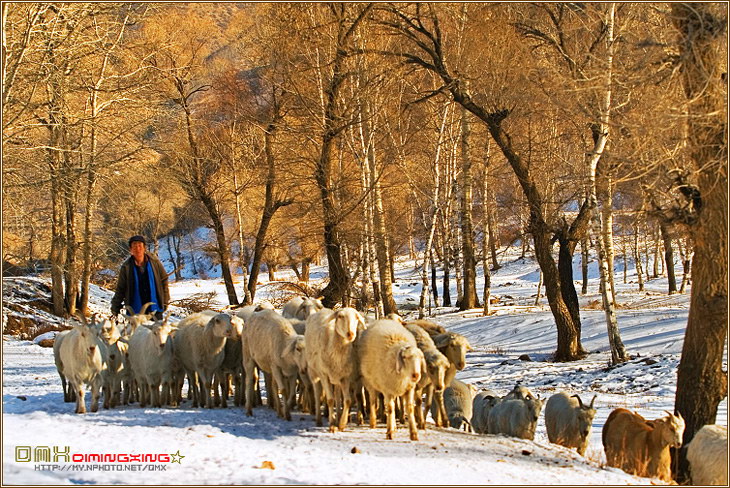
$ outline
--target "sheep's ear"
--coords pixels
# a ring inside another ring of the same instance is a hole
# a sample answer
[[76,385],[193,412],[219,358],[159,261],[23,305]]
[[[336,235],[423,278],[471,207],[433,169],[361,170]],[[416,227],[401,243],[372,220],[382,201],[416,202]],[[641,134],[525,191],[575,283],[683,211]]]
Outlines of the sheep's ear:
[[441,348],[446,346],[449,342],[450,341],[450,337],[448,333],[444,333],[442,334],[436,335],[433,339],[434,343],[437,348]]
[[297,342],[296,338],[292,340],[285,346],[285,347],[283,351],[283,356],[288,356],[293,354],[296,348]]
[[406,351],[408,346],[402,348],[398,351],[397,358],[395,368],[395,373],[398,374],[401,372],[405,365],[405,361],[404,357],[405,351]]

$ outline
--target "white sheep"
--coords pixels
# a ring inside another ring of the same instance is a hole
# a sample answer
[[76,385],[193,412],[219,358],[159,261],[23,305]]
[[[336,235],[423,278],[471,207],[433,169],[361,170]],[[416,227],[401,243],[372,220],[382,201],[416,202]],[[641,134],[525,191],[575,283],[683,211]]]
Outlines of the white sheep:
[[494,399],[501,400],[497,394],[491,390],[480,390],[474,397],[472,401],[472,411],[471,424],[472,428],[475,433],[484,434],[488,433],[488,418],[490,410],[496,403]]
[[444,383],[448,386],[455,377],[457,370],[463,370],[466,364],[466,352],[471,351],[472,349],[467,339],[463,336],[457,333],[447,332],[432,336],[434,343],[438,350],[447,357],[451,364],[445,375]]
[[687,459],[690,465],[690,474],[693,485],[713,485],[728,486],[728,450],[727,427],[720,425],[703,425],[697,432],[687,447]]
[[248,321],[253,314],[262,310],[273,310],[274,306],[268,302],[262,302],[257,304],[249,305],[242,307],[236,311],[236,315],[244,321],[244,323]]
[[295,318],[301,320],[306,320],[311,315],[324,308],[320,300],[315,298],[303,297],[294,297],[285,304],[282,310],[283,317],[288,318]]
[[533,440],[540,411],[542,407],[542,399],[529,397],[529,399],[502,399],[492,406],[489,412],[488,419],[488,434],[503,434],[524,439]]
[[[321,414],[319,406],[320,386],[324,391],[329,411],[329,430],[334,433],[337,429],[344,430],[349,418],[349,409],[352,403],[351,388],[358,380],[359,372],[354,342],[357,336],[358,328],[366,325],[363,317],[354,308],[343,308],[336,311],[324,309],[309,316],[306,321],[305,334],[307,370],[314,387],[314,406],[317,425],[321,425]],[[342,405],[335,406],[335,396],[342,396]],[[342,407],[338,424],[337,420],[337,409]]]
[[585,455],[589,440],[592,424],[596,411],[593,407],[596,397],[595,394],[589,405],[584,405],[578,394],[570,396],[564,391],[551,396],[547,401],[545,408],[545,422],[549,441],[570,448],[576,448],[579,455]]
[[234,336],[227,339],[224,348],[224,358],[220,368],[215,376],[214,386],[215,404],[219,404],[223,408],[227,408],[227,401],[229,386],[229,380],[233,385],[234,389],[234,406],[241,406],[243,394],[242,376],[243,372],[242,351],[241,336],[243,323],[234,323]]
[[669,416],[654,420],[647,420],[637,413],[619,407],[610,413],[602,430],[602,440],[608,466],[617,467],[631,474],[647,477],[654,477],[667,481],[672,481],[670,447],[676,448],[681,447],[685,424],[680,414],[676,416],[667,411]]
[[[477,389],[472,385],[454,379],[444,391],[444,401],[446,412],[446,417],[451,427],[468,432],[473,432],[471,424],[473,399]],[[434,416],[434,406],[432,406],[432,416]]]
[[103,407],[106,409],[115,407],[120,404],[122,387],[122,382],[126,374],[124,370],[127,361],[125,360],[128,349],[128,345],[124,342],[120,341],[121,337],[121,332],[115,322],[111,320],[103,320],[97,324],[98,332],[99,336],[105,347],[103,351],[103,359],[106,364],[103,374],[103,384],[104,400]]
[[85,385],[89,385],[92,393],[91,406],[91,411],[95,413],[98,409],[100,390],[102,383],[102,373],[104,365],[102,355],[102,349],[103,345],[98,338],[97,331],[95,324],[87,324],[84,317],[83,322],[78,324],[64,336],[59,346],[59,355],[61,366],[58,371],[62,371],[71,388],[75,392],[76,400],[76,413],[86,413],[85,397]]
[[410,320],[405,322],[405,324],[414,325],[418,326],[422,328],[432,337],[442,334],[446,334],[447,330],[442,326],[432,321],[425,319],[418,319],[414,320]]
[[[304,355],[304,336],[297,335],[290,323],[278,313],[272,310],[263,310],[252,316],[250,322],[244,327],[242,335],[242,351],[243,363],[246,380],[246,412],[249,416],[253,415],[253,408],[255,366],[272,376],[267,390],[269,404],[273,406],[279,415],[287,420],[291,420],[290,411],[294,404],[296,380],[299,369],[297,356]],[[283,394],[283,408],[279,400],[279,388]]]
[[69,334],[70,330],[65,330],[60,332],[55,336],[53,345],[54,359],[57,370],[61,380],[64,397],[64,402],[75,402],[75,393],[69,382],[67,382],[66,377],[63,372],[63,366],[60,355],[60,347],[65,337]]
[[163,377],[170,369],[170,352],[165,352],[168,336],[172,330],[166,316],[163,320],[157,321],[152,325],[143,325],[137,328],[129,340],[129,357],[130,365],[139,389],[139,399],[141,407],[145,407],[148,402],[155,407],[162,407],[162,401],[160,393]]
[[213,408],[213,401],[210,394],[214,376],[222,364],[224,357],[224,350],[227,339],[235,336],[237,328],[243,326],[240,317],[232,317],[224,313],[216,313],[212,311],[204,311],[189,316],[179,322],[174,344],[175,355],[179,358],[188,376],[189,386],[193,394],[193,407],[204,407]]
[[138,327],[144,323],[151,321],[154,314],[147,314],[146,312],[147,308],[155,303],[153,302],[146,302],[141,308],[139,313],[135,314],[131,306],[126,305],[125,308],[129,315],[122,317],[127,320],[127,324],[122,332],[122,336],[131,337]]
[[417,428],[414,415],[413,391],[421,376],[421,369],[424,358],[413,336],[400,323],[390,320],[378,320],[366,329],[358,341],[357,348],[363,384],[369,395],[369,419],[371,429],[376,427],[376,409],[378,393],[383,394],[386,414],[386,439],[392,439],[396,428],[395,417],[395,399],[405,395],[405,408],[407,415],[411,440],[418,440]]
[[[412,333],[419,348],[424,353],[425,365],[424,372],[415,392],[415,396],[417,421],[419,428],[425,428],[425,417],[435,398],[436,402],[435,415],[432,415],[436,426],[446,426],[446,420],[447,416],[443,396],[446,386],[445,377],[450,365],[449,361],[436,347],[430,335],[422,328],[416,325],[406,323],[405,328]],[[426,399],[421,410],[422,391],[425,391]]]

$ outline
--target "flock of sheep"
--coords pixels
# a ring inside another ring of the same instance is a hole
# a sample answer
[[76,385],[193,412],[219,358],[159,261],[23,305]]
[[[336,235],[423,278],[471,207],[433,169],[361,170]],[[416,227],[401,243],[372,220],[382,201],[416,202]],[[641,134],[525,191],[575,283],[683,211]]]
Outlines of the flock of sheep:
[[[461,429],[482,434],[500,434],[532,440],[542,407],[549,441],[585,453],[595,412],[593,399],[586,405],[579,396],[560,392],[544,401],[519,384],[503,398],[489,390],[476,392],[474,387],[455,379],[456,371],[464,369],[470,345],[466,338],[428,320],[404,321],[396,315],[371,322],[353,308],[327,309],[316,299],[295,297],[278,314],[269,303],[243,307],[232,314],[207,311],[192,314],[172,326],[166,318],[155,321],[144,311],[124,317],[82,319],[73,329],[57,334],[53,353],[67,402],[76,402],[76,413],[85,413],[85,384],[91,388],[91,412],[97,411],[102,392],[104,409],[138,401],[141,407],[181,404],[184,381],[188,377],[188,395],[193,407],[226,407],[231,390],[235,406],[245,406],[246,414],[252,416],[254,407],[262,404],[258,376],[263,371],[269,406],[288,421],[294,408],[314,414],[317,426],[323,426],[322,415],[326,412],[330,432],[345,430],[354,412],[358,425],[367,418],[371,428],[384,419],[387,439],[393,439],[397,419],[408,425],[410,440],[418,440],[418,429],[426,429],[426,416],[429,411],[436,426]],[[610,413],[601,433],[608,464],[637,475],[671,480],[669,448],[681,446],[685,421],[677,414],[650,421],[621,407]],[[687,449],[694,484],[727,484],[727,428],[713,425],[701,428]]]

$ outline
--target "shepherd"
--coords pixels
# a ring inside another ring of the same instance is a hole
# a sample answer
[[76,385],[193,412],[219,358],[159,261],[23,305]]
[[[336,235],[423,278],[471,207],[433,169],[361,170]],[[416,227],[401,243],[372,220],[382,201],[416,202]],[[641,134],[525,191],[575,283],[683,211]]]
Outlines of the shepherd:
[[123,304],[132,308],[135,314],[139,314],[144,303],[152,302],[148,310],[154,312],[157,319],[161,321],[163,312],[167,309],[170,299],[168,284],[168,275],[161,261],[155,256],[147,251],[145,238],[140,235],[134,235],[129,240],[130,257],[121,266],[118,277],[115,293],[111,301],[111,311],[114,316],[120,313]]

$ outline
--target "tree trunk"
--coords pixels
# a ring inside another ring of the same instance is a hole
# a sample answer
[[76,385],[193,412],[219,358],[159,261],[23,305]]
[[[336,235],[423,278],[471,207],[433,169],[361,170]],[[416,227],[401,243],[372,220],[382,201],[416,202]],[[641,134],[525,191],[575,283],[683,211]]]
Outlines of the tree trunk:
[[276,119],[267,126],[264,136],[264,150],[267,166],[267,176],[266,181],[264,206],[260,223],[256,236],[254,248],[253,261],[248,286],[250,297],[252,304],[255,299],[258,275],[263,258],[263,254],[266,247],[266,239],[268,228],[276,211],[280,208],[291,204],[293,200],[277,200],[274,194],[276,182],[276,161],[273,151],[274,136],[278,127]]
[[208,212],[211,219],[216,237],[217,245],[217,251],[219,255],[222,275],[230,305],[239,305],[230,268],[230,250],[226,238],[224,230],[223,222],[215,201],[208,195],[203,193],[204,189],[199,189],[199,198]]
[[476,288],[476,261],[474,253],[474,235],[472,219],[473,191],[473,183],[471,165],[471,159],[469,153],[469,141],[470,131],[467,110],[462,107],[462,175],[461,224],[462,249],[463,261],[463,278],[464,282],[463,289],[464,296],[460,304],[460,310],[468,310],[479,306]]
[[[497,245],[498,225],[494,220],[493,215],[493,209],[489,205],[485,210],[487,214],[489,246],[492,261],[492,265],[491,269],[495,271],[499,270],[501,267],[498,261],[497,251],[498,243]],[[487,198],[485,194],[485,199]]]
[[442,304],[444,307],[448,307],[452,306],[450,288],[450,253],[447,245],[444,249],[444,258],[442,262],[443,275],[442,292]]
[[375,158],[374,140],[370,126],[370,111],[366,108],[363,122],[364,140],[368,142],[366,155],[369,168],[369,187],[371,191],[371,197],[373,221],[374,243],[377,254],[377,260],[379,276],[380,295],[384,314],[397,313],[397,307],[393,297],[392,286],[391,259],[389,248],[381,190],[380,179],[377,168]]
[[652,233],[654,245],[653,265],[653,269],[652,278],[657,278],[660,276],[659,267],[659,262],[661,261],[660,254],[660,248],[661,244],[660,242],[659,235],[656,228],[654,228]]
[[[234,169],[233,173],[233,177],[236,214],[238,230],[239,250],[239,266],[242,272],[242,287],[244,291],[244,305],[249,305],[253,303],[253,299],[248,284],[248,267],[244,255],[245,245],[243,227],[243,218],[241,208],[241,188],[239,188],[238,183],[237,172],[235,168],[236,164],[233,164]],[[234,153],[233,148],[230,153]]]
[[[724,6],[705,3],[689,4],[671,4],[673,19],[680,33],[680,58],[682,62],[682,79],[688,102],[688,150],[698,176],[698,188],[701,198],[697,219],[691,229],[694,245],[693,269],[694,273],[688,322],[678,371],[675,409],[684,417],[686,424],[683,441],[685,447],[704,424],[715,424],[718,404],[727,394],[727,373],[722,370],[723,353],[727,336],[728,312],[728,254],[727,239],[728,219],[727,128],[726,85],[723,81],[727,18]],[[681,483],[688,479],[688,467],[685,456],[685,450],[681,450],[677,480]]]
[[433,298],[433,303],[435,307],[439,307],[439,298],[437,278],[437,271],[436,264],[433,253],[433,245],[432,249],[427,252],[429,252],[431,273],[432,292]]
[[588,285],[589,245],[589,239],[585,236],[581,241],[581,260],[582,282],[581,294],[583,295],[587,294],[588,289]]
[[678,293],[685,293],[686,287],[689,281],[690,276],[691,264],[691,258],[692,254],[691,245],[688,238],[686,241],[683,252],[682,250],[681,239],[679,239],[680,247],[680,252],[682,260],[683,268],[683,273],[682,282]]
[[610,283],[611,297],[614,307],[616,304],[615,279],[614,259],[613,232],[613,223],[612,200],[613,194],[611,174],[607,174],[602,178],[604,181],[604,191],[599,194],[599,198],[602,200],[601,205],[601,211],[602,215],[601,224],[601,232],[600,236],[603,240],[603,248],[605,253],[608,275],[608,280]]
[[[613,205],[609,197],[605,197],[599,202],[597,194],[598,178],[597,172],[601,158],[608,142],[612,94],[612,80],[615,4],[610,2],[606,20],[607,30],[607,66],[603,100],[600,110],[600,123],[592,127],[594,143],[593,149],[588,160],[588,203],[592,211],[592,224],[597,235],[595,240],[600,274],[600,288],[605,316],[609,343],[611,351],[611,364],[615,365],[627,361],[629,358],[620,336],[615,312],[609,258],[605,246],[610,236],[612,241],[612,234],[603,221],[602,216],[606,214],[605,207]],[[610,187],[610,179],[606,179],[606,186]]]
[[662,221],[660,223],[660,231],[663,242],[665,254],[664,253],[668,280],[668,294],[671,295],[677,293],[677,287],[675,274],[674,259],[672,244],[672,238],[670,233],[669,226],[666,222]]
[[[51,277],[53,313],[60,317],[64,316],[63,253],[63,235],[61,231],[63,227],[63,213],[58,189],[60,182],[57,176],[57,171],[52,169],[51,172],[51,188],[52,210],[51,229],[52,233],[50,254],[49,258],[51,267]],[[48,149],[48,158],[55,159],[55,151]]]
[[638,281],[638,287],[639,291],[644,291],[644,285],[642,265],[639,240],[639,233],[638,216],[635,221],[633,226],[634,234],[634,245],[633,249],[634,253],[634,258]]
[[488,316],[490,312],[491,280],[491,273],[488,260],[488,247],[492,249],[492,255],[493,265],[497,270],[496,255],[494,248],[491,213],[488,199],[489,191],[489,183],[488,178],[490,162],[490,152],[491,147],[489,141],[486,137],[484,159],[484,169],[482,173],[482,203],[483,207],[482,230],[482,265],[484,277],[483,298],[483,310],[484,316]]

